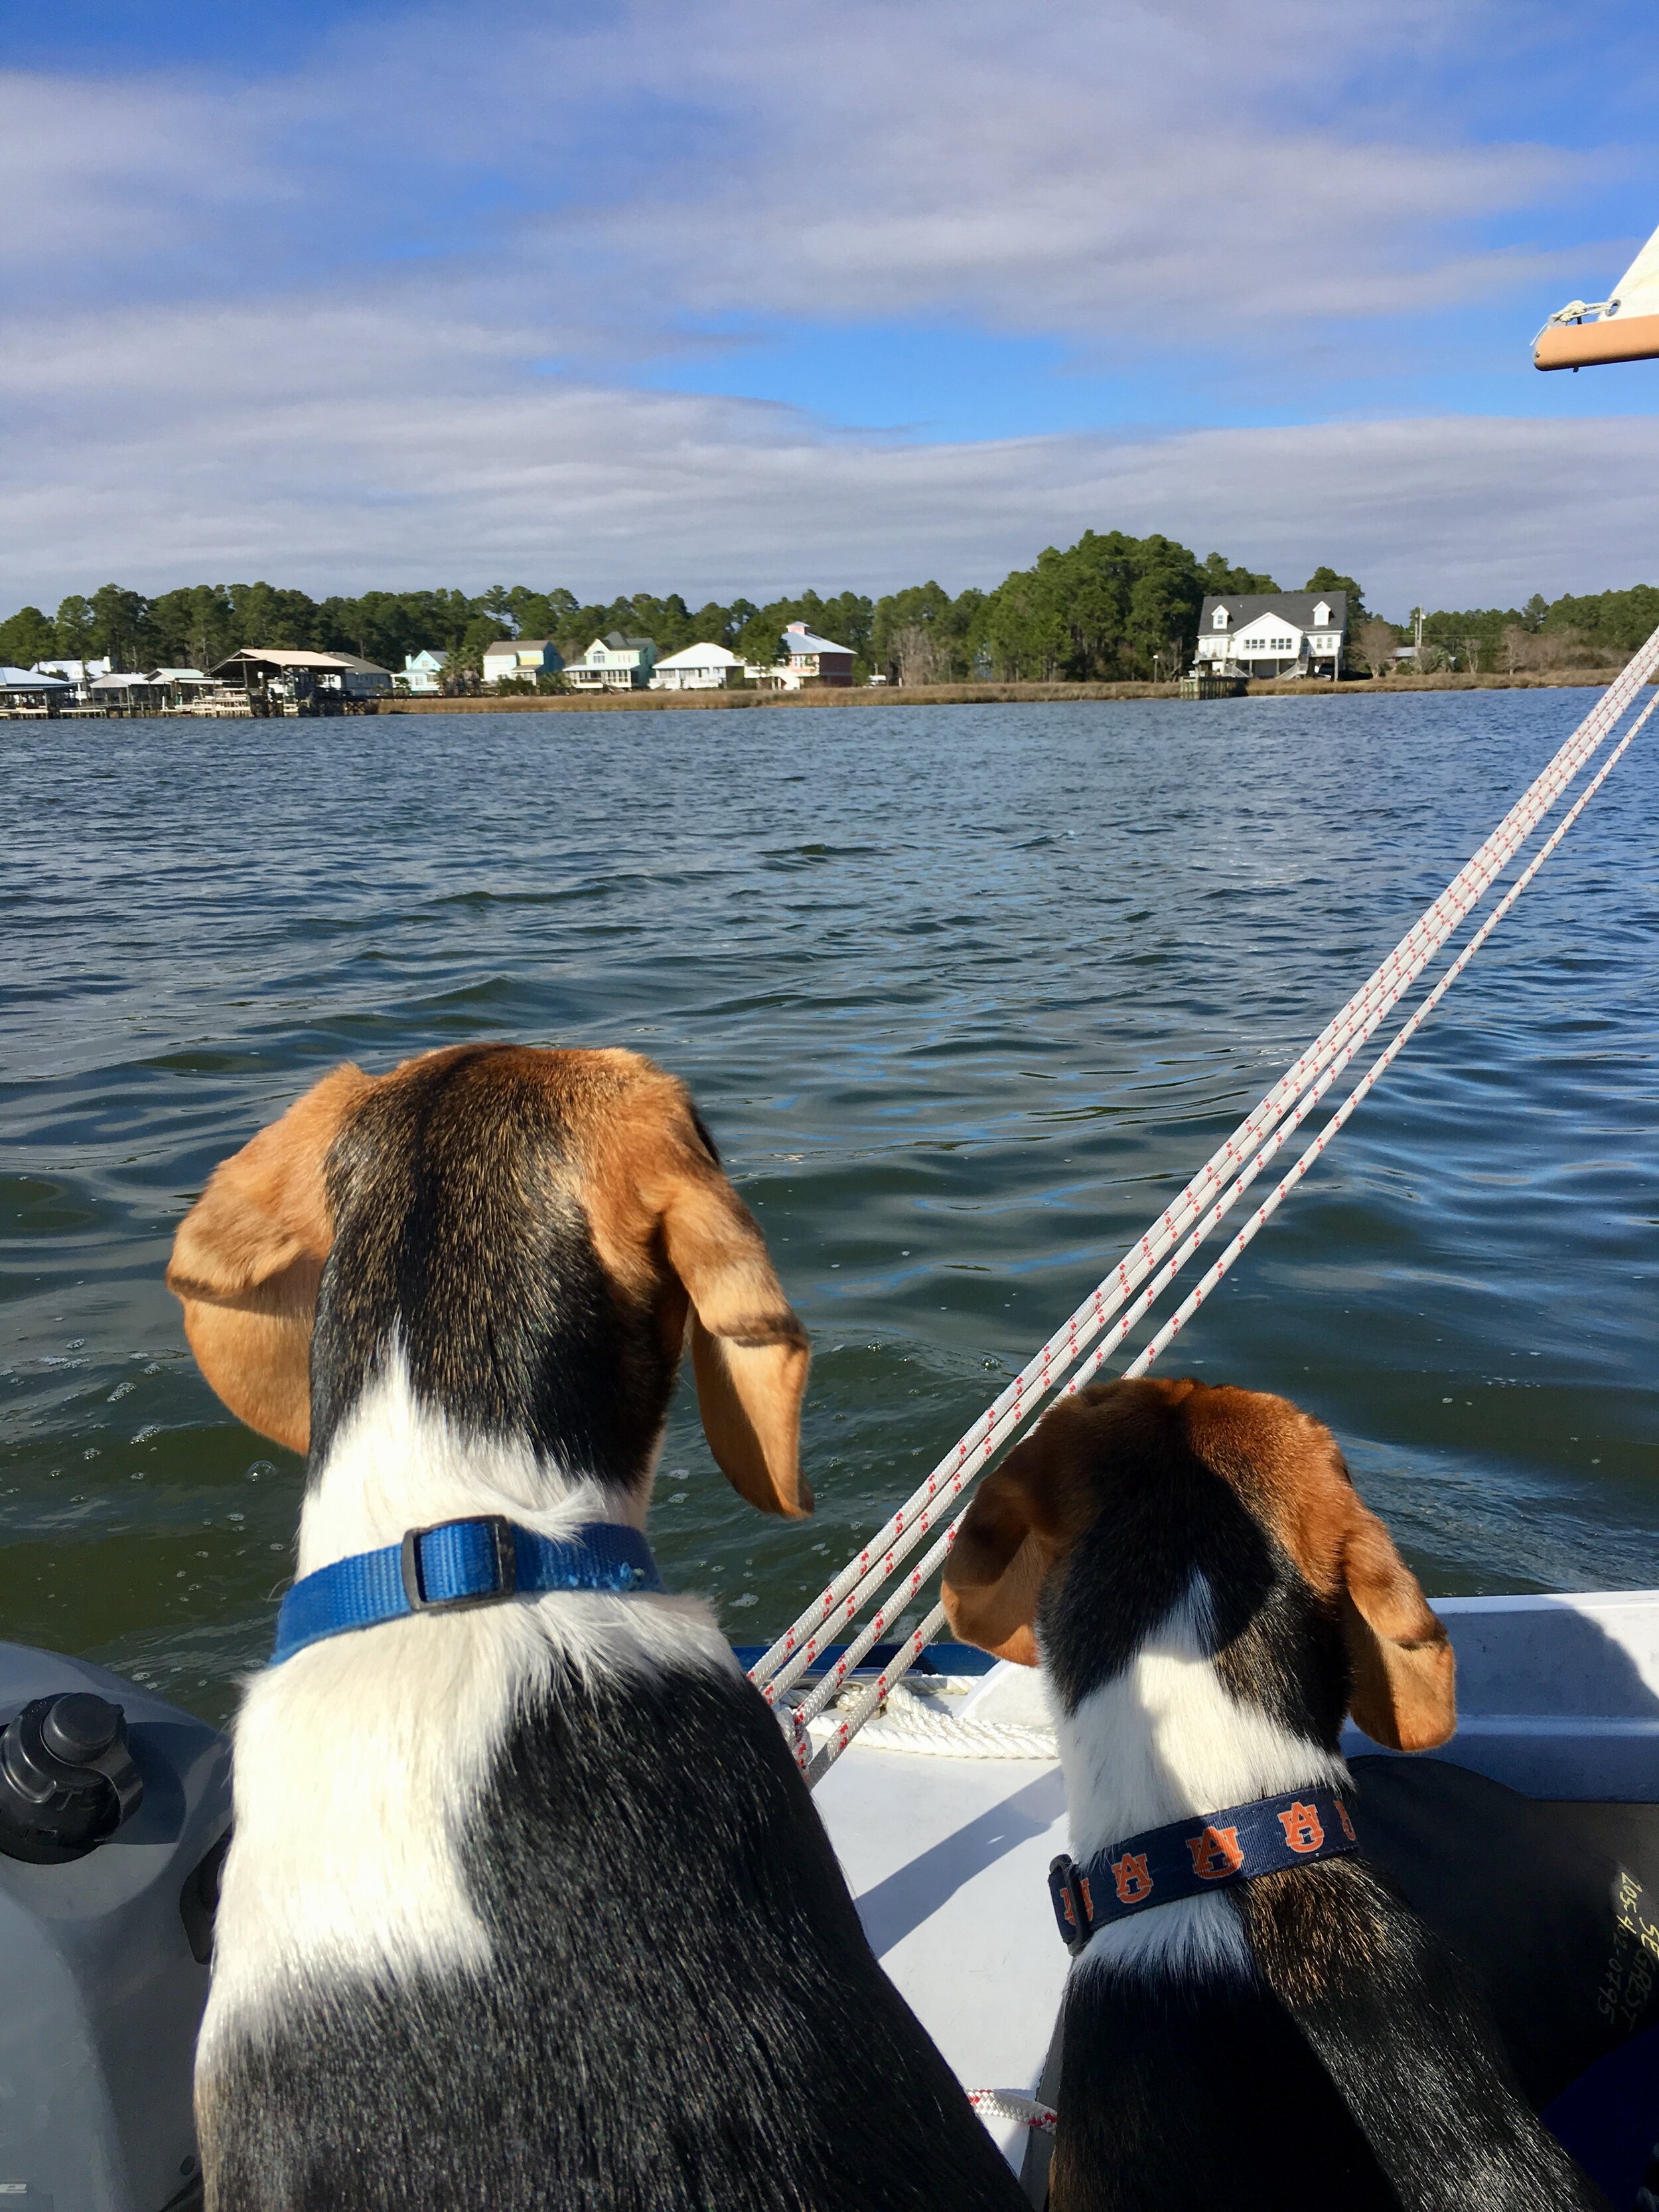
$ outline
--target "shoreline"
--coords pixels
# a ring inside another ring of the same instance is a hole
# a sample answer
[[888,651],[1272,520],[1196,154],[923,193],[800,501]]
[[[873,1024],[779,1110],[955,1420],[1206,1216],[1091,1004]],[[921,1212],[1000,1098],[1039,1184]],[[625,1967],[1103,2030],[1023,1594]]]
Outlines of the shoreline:
[[[1192,705],[1212,705],[1217,702],[1181,702],[1178,684],[1145,682],[1024,684],[985,682],[910,687],[819,686],[788,692],[750,690],[653,691],[591,696],[566,694],[437,698],[403,696],[376,704],[379,714],[712,711],[867,706],[889,702],[912,706],[1021,703],[1057,704],[1109,700],[1157,699]],[[1353,679],[1339,684],[1250,682],[1244,696],[1317,700],[1425,691],[1578,688],[1603,689],[1620,672],[1613,668],[1501,675],[1449,674]]]

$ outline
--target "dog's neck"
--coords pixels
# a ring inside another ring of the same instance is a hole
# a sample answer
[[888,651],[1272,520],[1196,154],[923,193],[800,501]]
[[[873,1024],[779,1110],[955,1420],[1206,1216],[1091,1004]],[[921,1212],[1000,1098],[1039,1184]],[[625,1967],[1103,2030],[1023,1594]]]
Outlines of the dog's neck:
[[567,1537],[585,1522],[623,1522],[643,1531],[651,1479],[629,1486],[608,1484],[580,1468],[562,1467],[523,1439],[470,1436],[416,1397],[401,1354],[393,1346],[311,1471],[301,1517],[298,1571],[302,1577],[344,1557],[398,1542],[406,1530],[471,1516],[497,1513],[551,1538]]
[[1212,1649],[1209,1591],[1196,1576],[1184,1597],[1153,1631],[1122,1671],[1088,1693],[1068,1712],[1056,1698],[1056,1731],[1066,1780],[1073,1856],[1080,1862],[1127,1837],[1185,1818],[1322,1781],[1342,1783],[1347,1772],[1338,1753],[1280,1722],[1262,1705],[1235,1695],[1224,1682]]

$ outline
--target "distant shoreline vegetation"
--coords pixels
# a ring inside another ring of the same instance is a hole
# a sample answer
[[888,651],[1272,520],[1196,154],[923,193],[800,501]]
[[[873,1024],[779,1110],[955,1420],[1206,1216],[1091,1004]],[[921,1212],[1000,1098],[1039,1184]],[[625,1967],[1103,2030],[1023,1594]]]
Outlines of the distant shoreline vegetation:
[[[1088,532],[1070,549],[1049,549],[989,592],[970,587],[953,598],[933,580],[875,599],[854,592],[689,607],[682,596],[641,594],[586,604],[569,590],[500,585],[474,597],[453,589],[379,591],[322,599],[265,583],[186,586],[151,597],[113,584],[64,599],[53,616],[27,605],[0,624],[0,663],[27,668],[46,659],[108,657],[118,668],[211,667],[245,645],[352,653],[393,671],[423,648],[449,653],[453,670],[477,669],[489,643],[514,635],[552,639],[568,663],[595,637],[616,630],[654,640],[659,659],[698,641],[719,644],[749,659],[770,663],[786,623],[799,621],[853,650],[854,683],[875,675],[907,687],[967,681],[1102,683],[1169,678],[1189,664],[1205,594],[1276,592],[1277,580],[1163,538]],[[1536,593],[1523,607],[1424,612],[1419,668],[1487,674],[1617,665],[1659,624],[1659,586],[1643,585],[1547,601]],[[1348,669],[1376,669],[1418,635],[1415,620],[1395,623],[1368,612],[1357,581],[1322,566],[1298,588],[1349,593]]]

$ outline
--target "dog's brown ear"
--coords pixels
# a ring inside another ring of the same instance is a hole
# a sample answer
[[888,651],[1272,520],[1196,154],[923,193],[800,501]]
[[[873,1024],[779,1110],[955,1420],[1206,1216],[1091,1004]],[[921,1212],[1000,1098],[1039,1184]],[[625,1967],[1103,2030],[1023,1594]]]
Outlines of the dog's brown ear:
[[717,1164],[688,1146],[668,1191],[662,1218],[665,1254],[690,1303],[692,1358],[702,1422],[713,1456],[736,1490],[758,1509],[798,1518],[811,1513],[813,1499],[799,1464],[799,1424],[810,1362],[807,1336],[784,1296],[757,1225]]
[[1434,1748],[1448,1741],[1456,1726],[1455,1656],[1446,1631],[1401,1559],[1385,1526],[1354,1498],[1342,1555],[1341,1620],[1353,1668],[1352,1718],[1376,1742],[1402,1752]]
[[349,1063],[331,1072],[276,1121],[221,1164],[178,1229],[166,1280],[183,1305],[186,1337],[204,1376],[228,1408],[252,1428],[300,1453],[309,1442],[309,1352],[317,1291],[333,1235],[323,1178],[326,1155],[344,1121],[373,1081]]
[[1057,1553],[1059,1533],[1056,1491],[1064,1455],[1061,1440],[1066,1409],[1060,1407],[1044,1422],[1019,1443],[981,1484],[960,1528],[944,1571],[941,1597],[954,1637],[1023,1665],[1036,1666],[1040,1657],[1032,1625],[1043,1581]]

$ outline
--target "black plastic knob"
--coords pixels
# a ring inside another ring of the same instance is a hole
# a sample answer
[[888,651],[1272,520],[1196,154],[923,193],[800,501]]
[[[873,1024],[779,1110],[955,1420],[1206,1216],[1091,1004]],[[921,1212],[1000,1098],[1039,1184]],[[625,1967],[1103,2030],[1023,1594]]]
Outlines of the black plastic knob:
[[0,1731],[0,1853],[38,1863],[58,1863],[83,1856],[113,1833],[143,1802],[143,1783],[129,1747],[122,1708],[88,1692],[70,1692],[30,1702]]
[[66,1693],[52,1699],[41,1720],[41,1735],[44,1747],[57,1759],[73,1765],[82,1765],[108,1750],[123,1727],[122,1709],[91,1693]]

